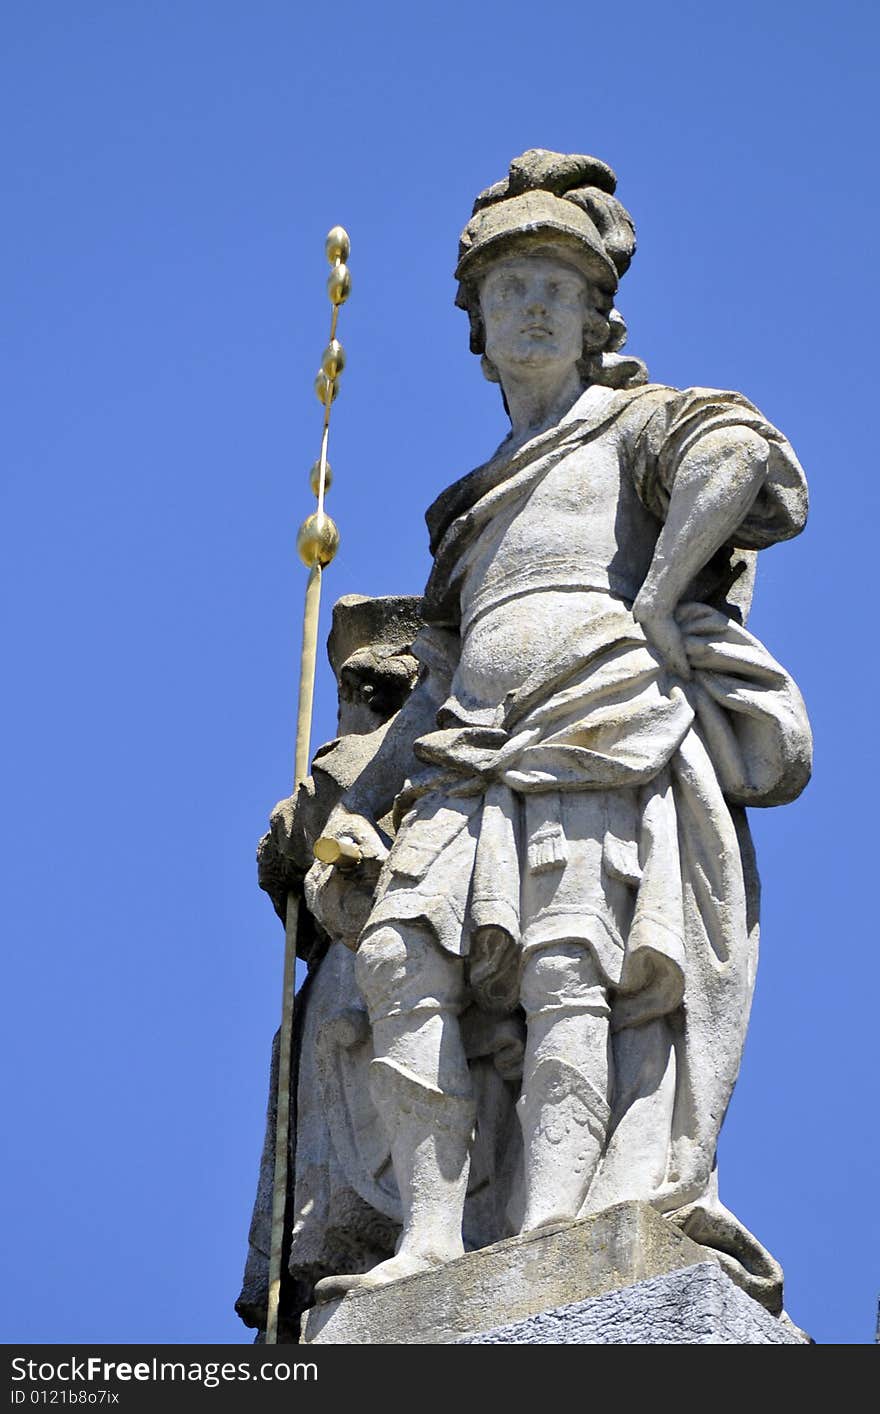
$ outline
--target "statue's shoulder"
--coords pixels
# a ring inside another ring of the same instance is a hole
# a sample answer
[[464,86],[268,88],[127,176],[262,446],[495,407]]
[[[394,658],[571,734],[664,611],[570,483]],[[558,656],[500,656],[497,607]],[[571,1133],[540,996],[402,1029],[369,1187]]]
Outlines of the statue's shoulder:
[[655,414],[663,410],[671,419],[694,415],[707,410],[723,408],[743,411],[761,416],[759,410],[753,402],[741,392],[735,390],[696,385],[681,388],[663,384],[646,383],[641,388],[632,391],[644,395],[631,405],[642,413]]
[[[602,431],[607,430],[621,445],[632,447],[647,426],[670,422],[674,416],[674,411],[683,395],[683,390],[659,383],[644,382],[639,385],[618,390],[611,393],[604,405],[602,425],[597,430]],[[588,433],[592,431],[585,420],[585,427]]]
[[752,409],[753,405],[741,394],[735,391],[698,386],[679,387],[660,383],[647,382],[635,388],[623,390],[618,396],[621,400],[619,408],[621,417],[630,421],[644,422],[652,417],[659,420],[664,416],[670,422],[685,414],[706,406],[731,405],[743,406]]
[[742,549],[756,550],[798,534],[805,524],[808,508],[808,494],[805,474],[789,441],[744,394],[731,390],[694,386],[683,389],[646,385],[651,393],[637,409],[637,420],[632,425],[629,464],[640,500],[659,520],[664,520],[681,461],[699,439],[709,434],[722,434],[736,440],[744,430],[758,435],[766,443],[766,472],[762,487],[745,520],[737,527],[735,544]]
[[696,385],[680,388],[668,385],[647,383],[633,392],[640,393],[622,411],[617,423],[621,433],[632,439],[640,452],[656,456],[673,443],[724,425],[749,427],[779,444],[785,440],[783,436],[748,397],[739,391]]

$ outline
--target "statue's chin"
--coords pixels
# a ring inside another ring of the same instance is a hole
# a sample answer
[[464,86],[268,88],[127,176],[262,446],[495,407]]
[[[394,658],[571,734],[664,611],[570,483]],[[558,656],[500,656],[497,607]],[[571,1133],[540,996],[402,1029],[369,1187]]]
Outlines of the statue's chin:
[[564,385],[576,368],[568,359],[561,358],[550,349],[538,347],[530,347],[505,359],[504,364],[495,363],[503,386],[506,380],[522,383],[533,379],[539,385]]
[[559,351],[551,342],[537,341],[525,343],[510,351],[502,363],[497,360],[493,360],[499,368],[521,369],[525,367],[540,367],[564,369],[570,361],[560,355]]

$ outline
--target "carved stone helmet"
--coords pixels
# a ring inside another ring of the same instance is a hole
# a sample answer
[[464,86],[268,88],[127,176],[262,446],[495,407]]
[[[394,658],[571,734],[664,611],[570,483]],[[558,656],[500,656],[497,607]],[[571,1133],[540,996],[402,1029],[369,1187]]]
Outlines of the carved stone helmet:
[[475,284],[489,260],[501,252],[532,244],[538,236],[543,244],[556,245],[610,300],[635,251],[635,233],[632,219],[614,195],[617,179],[611,168],[593,156],[532,149],[511,161],[507,178],[481,192],[474,203],[473,214],[462,232],[456,273],[460,286],[455,304],[466,309],[472,306]]

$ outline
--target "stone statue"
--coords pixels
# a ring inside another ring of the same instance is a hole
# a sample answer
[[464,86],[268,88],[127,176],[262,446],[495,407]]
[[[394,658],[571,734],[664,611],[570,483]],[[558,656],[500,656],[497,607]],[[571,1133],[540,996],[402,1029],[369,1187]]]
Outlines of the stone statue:
[[[345,938],[369,1024],[369,1091],[387,1144],[402,1227],[395,1253],[366,1270],[350,1268],[317,1281],[319,1301],[432,1268],[487,1240],[573,1220],[628,1199],[643,1199],[716,1255],[736,1281],[773,1311],[781,1310],[781,1273],[774,1260],[718,1199],[716,1140],[740,1065],[758,954],[758,882],[744,807],[792,801],[809,780],[811,739],[803,702],[791,678],[746,629],[758,550],[801,531],[808,511],[804,475],[787,440],[739,393],[651,384],[643,363],[619,354],[627,334],[614,297],[636,247],[632,220],[616,198],[614,173],[596,158],[531,150],[512,162],[507,177],[478,196],[459,248],[457,304],[469,314],[471,347],[501,391],[512,429],[493,457],[446,490],[426,513],[434,559],[412,652],[420,665],[418,681],[366,763],[330,810],[322,831],[361,860],[312,866],[304,886],[312,913],[331,917],[335,899],[361,876],[369,901],[358,936]],[[494,1156],[483,1158],[499,1224],[467,1229],[475,1154],[488,1118],[475,1061],[499,1067]],[[497,1049],[471,1041],[476,1030],[506,1038]]]

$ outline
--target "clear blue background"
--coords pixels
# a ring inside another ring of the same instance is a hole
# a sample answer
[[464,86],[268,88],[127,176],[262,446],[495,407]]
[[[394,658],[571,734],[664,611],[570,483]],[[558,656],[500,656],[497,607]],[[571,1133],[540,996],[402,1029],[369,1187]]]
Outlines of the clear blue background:
[[[721,1196],[784,1262],[789,1313],[822,1343],[871,1342],[880,1272],[877,1258],[876,643],[876,7],[866,3],[628,4],[308,5],[279,0],[19,0],[4,7],[2,272],[7,289],[2,513],[6,681],[0,705],[4,748],[5,1111],[3,1338],[9,1342],[221,1342],[251,1339],[234,1315],[260,1148],[269,1046],[279,1011],[282,933],[255,881],[253,850],[274,800],[290,791],[303,571],[293,551],[321,421],[311,384],[327,329],[323,235],[338,220],[351,230],[354,291],[340,324],[350,360],[332,426],[333,511],[344,540],[325,584],[324,620],[339,593],[420,592],[429,566],[422,512],[439,490],[489,453],[506,429],[497,390],[482,381],[451,280],[458,234],[476,194],[529,145],[595,153],[613,164],[641,246],[619,296],[631,342],[660,382],[741,388],[790,436],[811,478],[814,511],[805,536],[763,554],[752,626],[801,683],[817,734],[815,781],[793,807],[753,815],[764,885],[762,961],[746,1059],[721,1144]],[[333,736],[335,703],[329,669],[321,662],[314,742]]]

